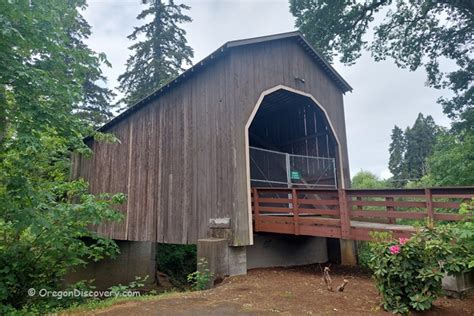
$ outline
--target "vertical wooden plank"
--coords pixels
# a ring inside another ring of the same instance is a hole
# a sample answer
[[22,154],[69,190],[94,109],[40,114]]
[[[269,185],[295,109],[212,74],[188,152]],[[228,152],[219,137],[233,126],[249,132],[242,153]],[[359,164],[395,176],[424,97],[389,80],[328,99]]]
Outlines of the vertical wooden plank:
[[293,215],[294,227],[294,231],[295,235],[299,235],[299,211],[297,193],[297,191],[294,187],[292,190],[292,199]]
[[428,223],[429,226],[432,226],[434,222],[434,212],[432,200],[432,194],[431,189],[427,188],[425,188],[426,206],[427,209]]
[[183,181],[183,187],[182,191],[183,199],[182,203],[183,211],[183,217],[181,228],[183,231],[182,243],[185,244],[189,243],[191,229],[190,231],[187,226],[191,224],[190,217],[192,212],[189,203],[191,194],[190,193],[191,189],[189,185],[191,181],[191,177],[189,173],[189,164],[190,158],[189,153],[191,148],[189,140],[190,130],[189,120],[190,100],[190,93],[191,89],[189,89],[187,94],[185,94],[181,97],[183,98],[182,102],[183,138],[183,167],[181,173]]
[[156,224],[156,238],[157,242],[164,242],[164,215],[163,215],[165,211],[164,206],[164,196],[163,194],[166,181],[163,181],[165,172],[163,169],[164,160],[163,155],[166,150],[164,150],[164,140],[165,136],[163,132],[164,118],[163,112],[163,108],[156,106],[156,110],[155,114],[157,121],[157,131],[155,135],[156,139],[155,146],[156,146],[155,153],[158,157],[156,161],[155,169],[156,171],[155,175],[157,179],[156,178],[155,192],[157,207],[155,211],[157,212]]
[[341,233],[342,239],[352,239],[351,236],[350,211],[348,207],[348,198],[344,189],[340,189],[338,190],[339,200],[340,216],[341,226]]
[[[386,209],[387,212],[395,211],[396,210],[394,206],[387,206]],[[394,224],[396,223],[396,219],[394,218],[388,218],[388,223],[390,224]],[[392,197],[386,197],[385,200],[389,202],[394,201],[394,198]]]
[[253,195],[254,213],[254,231],[257,232],[259,231],[260,225],[260,221],[259,202],[259,193],[257,188],[253,188]]

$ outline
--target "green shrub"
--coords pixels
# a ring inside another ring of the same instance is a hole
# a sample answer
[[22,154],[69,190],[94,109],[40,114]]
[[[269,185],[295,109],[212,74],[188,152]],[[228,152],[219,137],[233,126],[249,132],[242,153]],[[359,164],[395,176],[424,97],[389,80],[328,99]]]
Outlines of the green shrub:
[[468,262],[471,250],[456,238],[457,231],[455,227],[446,225],[434,228],[425,228],[416,233],[409,239],[394,240],[385,234],[373,234],[376,241],[370,243],[371,257],[369,261],[369,266],[373,272],[377,288],[382,298],[383,307],[387,310],[396,313],[408,313],[410,309],[420,311],[430,309],[433,303],[440,294],[442,290],[441,280],[446,273],[452,274],[466,271],[468,267]]
[[467,259],[469,268],[474,268],[474,221],[472,221],[472,216],[474,212],[474,198],[461,204],[460,209],[458,213],[465,216],[465,220],[460,222],[453,224],[457,238],[470,250],[470,254]]
[[360,241],[358,242],[357,243],[357,250],[358,262],[359,266],[365,269],[370,269],[369,264],[369,262],[372,256],[371,253],[369,243],[366,241]]
[[[88,230],[90,226],[105,220],[117,220],[122,217],[113,209],[113,205],[122,203],[126,197],[120,194],[113,196],[105,194],[98,196],[94,196],[87,193],[87,184],[83,181],[79,180],[67,183],[56,183],[49,191],[44,187],[44,194],[52,193],[41,201],[40,196],[34,196],[42,203],[25,209],[23,205],[10,207],[7,215],[0,218],[0,267],[0,315],[17,309],[34,308],[47,313],[49,307],[56,307],[59,303],[66,304],[66,300],[59,302],[53,299],[28,294],[30,289],[56,291],[62,288],[62,279],[67,272],[77,266],[82,266],[91,261],[97,261],[103,258],[115,255],[119,251],[114,241],[103,238]],[[4,198],[0,189],[0,205]]]
[[135,276],[135,280],[131,282],[127,285],[124,285],[120,284],[109,287],[108,290],[114,295],[120,296],[125,293],[128,292],[132,292],[144,287],[146,281],[147,281],[149,277],[148,275],[144,277]]
[[197,262],[196,257],[196,245],[161,244],[161,243],[157,245],[157,258],[158,270],[164,273],[170,277],[171,281],[175,286],[182,287],[187,284],[187,275],[195,271]]
[[198,264],[198,271],[197,271],[191,273],[187,276],[187,280],[192,286],[194,290],[204,290],[210,286],[211,279],[213,278],[213,273],[211,273],[208,267],[208,263],[206,259],[204,258],[200,258]]

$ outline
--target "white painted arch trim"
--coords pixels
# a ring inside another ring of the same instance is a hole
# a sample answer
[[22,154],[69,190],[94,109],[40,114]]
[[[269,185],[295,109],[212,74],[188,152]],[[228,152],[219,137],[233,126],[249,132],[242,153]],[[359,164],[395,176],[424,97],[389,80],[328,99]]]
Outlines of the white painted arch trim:
[[337,143],[339,159],[340,181],[339,181],[341,188],[345,188],[344,180],[343,159],[340,141],[329,116],[326,110],[322,105],[312,94],[283,85],[279,85],[263,91],[255,105],[249,118],[245,126],[245,144],[247,184],[249,229],[249,236],[250,244],[253,245],[253,229],[252,225],[251,192],[249,149],[249,128],[264,98],[268,95],[279,90],[283,90],[307,97],[313,101],[313,102],[324,114]]

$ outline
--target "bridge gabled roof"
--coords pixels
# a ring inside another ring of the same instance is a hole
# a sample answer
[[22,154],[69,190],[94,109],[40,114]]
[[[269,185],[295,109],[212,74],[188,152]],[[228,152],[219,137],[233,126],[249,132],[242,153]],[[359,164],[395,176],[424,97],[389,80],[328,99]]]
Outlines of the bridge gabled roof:
[[277,34],[252,38],[231,41],[227,42],[212,53],[191,67],[175,78],[159,88],[149,95],[139,101],[101,127],[98,131],[105,131],[109,128],[138,110],[151,101],[157,98],[183,81],[202,68],[211,65],[214,60],[230,50],[234,48],[266,42],[293,38],[312,58],[312,59],[339,88],[344,93],[352,90],[352,88],[342,77],[317,50],[313,48],[299,31],[290,32]]

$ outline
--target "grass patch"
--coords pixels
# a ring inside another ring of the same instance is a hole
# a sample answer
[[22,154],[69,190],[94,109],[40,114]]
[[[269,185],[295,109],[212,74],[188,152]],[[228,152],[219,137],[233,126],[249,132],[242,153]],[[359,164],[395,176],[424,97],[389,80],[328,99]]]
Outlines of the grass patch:
[[184,292],[176,292],[166,292],[154,295],[147,295],[132,297],[117,297],[109,298],[102,300],[91,300],[85,303],[74,306],[58,311],[59,314],[65,314],[87,312],[107,308],[112,306],[116,304],[129,302],[144,301],[149,301],[162,299],[168,297],[179,294]]

